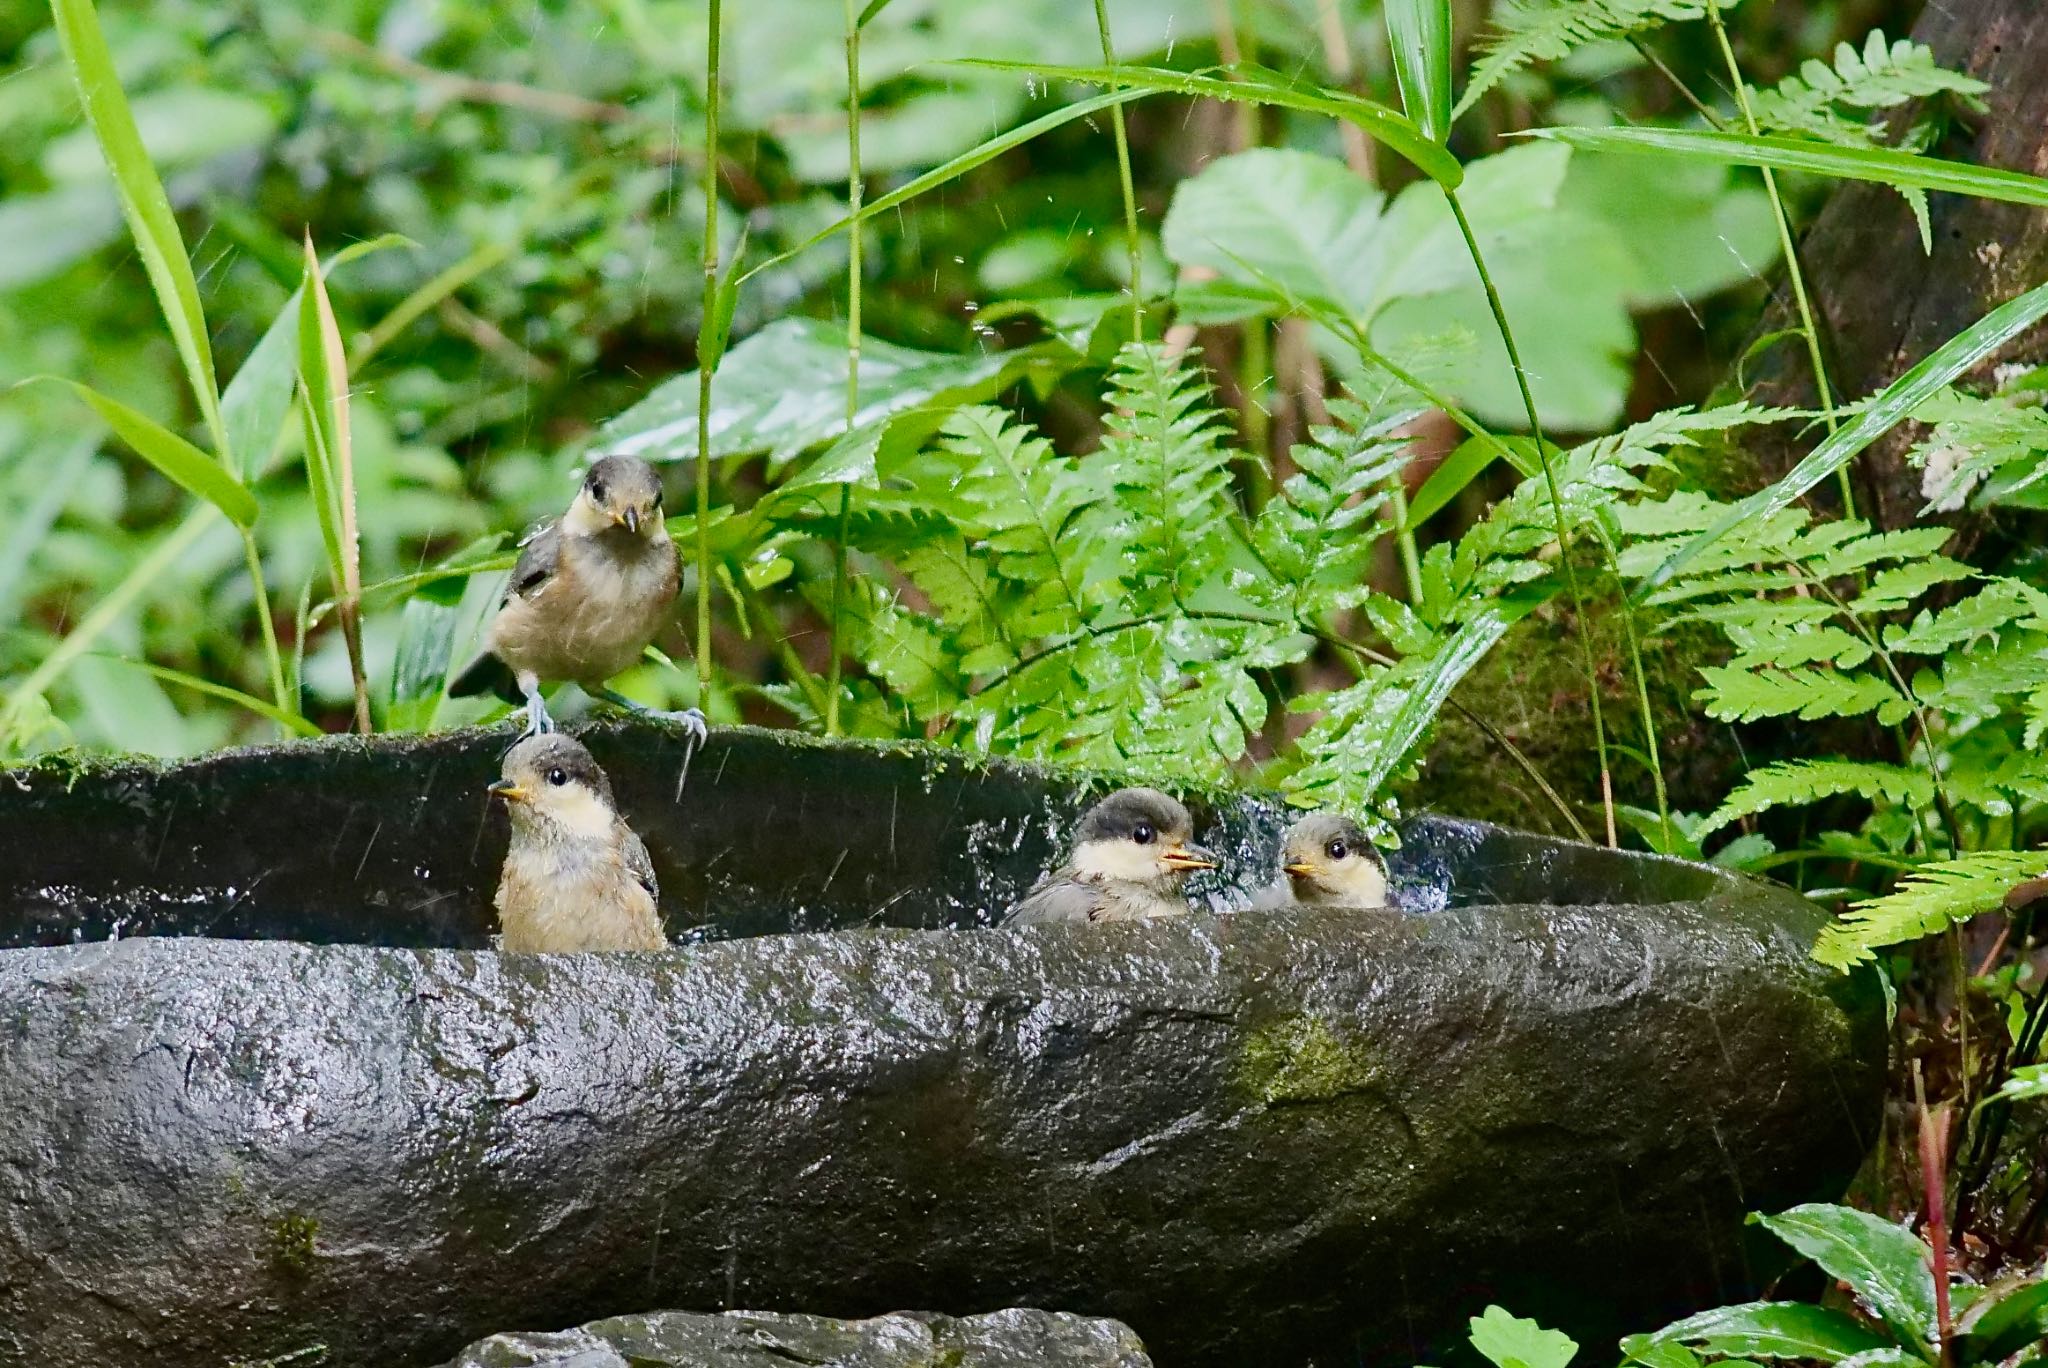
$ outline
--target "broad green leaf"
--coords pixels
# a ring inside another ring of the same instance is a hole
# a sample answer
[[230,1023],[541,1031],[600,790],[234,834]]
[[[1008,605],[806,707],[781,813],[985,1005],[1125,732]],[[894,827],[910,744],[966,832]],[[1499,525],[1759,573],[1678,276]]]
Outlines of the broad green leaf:
[[195,401],[217,446],[227,447],[208,332],[190,262],[164,188],[144,148],[91,0],[50,0],[60,41],[71,66],[82,104],[111,171],[122,210],[183,364]]
[[[766,452],[772,470],[779,470],[805,451],[837,439],[848,430],[845,406],[847,354],[843,329],[820,320],[789,318],[772,323],[728,352],[712,380],[711,449],[715,458]],[[950,408],[987,399],[1030,375],[1057,377],[1079,360],[1063,343],[1043,344],[994,353],[960,355],[923,351],[864,337],[860,357],[860,407],[852,426],[857,430],[916,409],[928,412],[932,431]],[[670,379],[603,428],[600,444],[608,452],[634,454],[655,462],[694,459],[696,452],[698,380],[694,371]]]
[[[1965,1311],[1958,1326],[1965,1362],[1997,1363],[2030,1344],[2048,1337],[2048,1279],[2022,1277],[2011,1283],[1993,1283]],[[2039,1095],[2048,1095],[2048,1065],[2035,1065],[2014,1071],[2015,1075],[2032,1074]],[[1999,1096],[2012,1096],[2012,1078]]]
[[1848,1283],[1860,1300],[1924,1358],[1933,1358],[1929,1347],[1937,1336],[1935,1299],[1930,1250],[1924,1242],[1902,1228],[1870,1213],[1838,1205],[1813,1203],[1772,1215],[1759,1214],[1751,1218],[1836,1278]]
[[1580,152],[1572,157],[1558,201],[1613,228],[1634,267],[1620,294],[1630,310],[1639,311],[1693,304],[1724,289],[1763,277],[1778,260],[1779,241],[1767,194],[1747,176],[1729,167]]
[[2048,1063],[2015,1067],[2005,1080],[1996,1096],[2003,1101],[2030,1101],[2048,1098]]
[[319,727],[304,717],[229,686],[181,671],[142,660],[111,656],[98,657],[114,661],[147,673],[160,680],[222,700],[262,717],[300,736],[317,737],[323,734]]
[[1892,1347],[1886,1340],[1840,1311],[1802,1303],[1753,1302],[1711,1309],[1668,1325],[1654,1334],[1633,1336],[1623,1340],[1623,1350],[1632,1361],[1648,1362],[1657,1345],[1682,1343],[1710,1355],[1786,1359],[1812,1359],[1831,1364],[1854,1355]]
[[1425,135],[1413,121],[1384,105],[1313,83],[1292,81],[1281,73],[1250,65],[1217,68],[1219,74],[1191,73],[1140,66],[1063,66],[1038,63],[969,59],[953,63],[978,69],[1010,71],[1042,78],[1276,106],[1343,119],[1411,162],[1429,178],[1451,189],[1460,185],[1464,172],[1455,158]]
[[1577,1343],[1561,1332],[1541,1327],[1536,1321],[1513,1316],[1497,1305],[1489,1305],[1482,1315],[1470,1319],[1470,1342],[1475,1350],[1500,1368],[1566,1368],[1577,1352]]
[[1448,138],[1452,120],[1452,15],[1449,0],[1385,0],[1385,19],[1397,81],[1406,113],[1432,142],[1443,144]]
[[258,515],[258,503],[246,487],[205,452],[138,411],[87,386],[57,377],[42,378],[66,387],[95,409],[121,439],[181,488],[213,505],[241,528],[253,525]]
[[[263,101],[238,92],[190,84],[157,90],[136,96],[129,105],[144,150],[155,166],[173,168],[193,165],[227,153],[256,148],[270,141],[277,129],[277,117]],[[96,180],[103,172],[103,164],[93,145],[93,134],[79,130],[52,140],[44,149],[41,162],[44,173],[57,183]]]
[[1260,148],[1220,158],[1177,186],[1161,228],[1161,246],[1176,265],[1208,267],[1227,277],[1270,279],[1295,296],[1337,302],[1358,298],[1357,280],[1381,254],[1383,194],[1341,162],[1326,156],[1291,149]]
[[122,220],[118,199],[106,185],[63,186],[40,194],[17,194],[0,201],[0,290],[10,290],[48,278],[113,240],[119,234]]
[[1969,195],[2048,208],[2048,179],[2007,170],[1942,160],[1890,149],[1847,147],[1796,138],[1684,129],[1637,127],[1551,127],[1529,130],[1529,136],[1549,139],[1587,150],[1656,154],[1726,165],[1746,165]]
[[404,733],[419,733],[431,730],[447,676],[452,656],[456,626],[461,616],[459,592],[451,603],[423,593],[408,600],[402,612],[393,667],[390,705],[385,718],[385,730]]
[[1780,480],[1737,503],[1705,532],[1685,544],[1639,584],[1632,596],[1638,603],[1672,578],[1683,566],[1735,528],[1783,510],[1960,376],[2048,314],[2048,285],[2040,285],[1998,307],[1897,378]]

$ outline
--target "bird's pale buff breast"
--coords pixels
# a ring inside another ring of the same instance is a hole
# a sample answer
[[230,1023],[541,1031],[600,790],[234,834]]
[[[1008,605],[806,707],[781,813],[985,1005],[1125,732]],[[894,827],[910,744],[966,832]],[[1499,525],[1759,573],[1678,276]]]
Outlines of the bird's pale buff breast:
[[653,899],[612,850],[574,850],[571,843],[515,843],[507,856],[495,901],[502,931],[501,949],[513,953],[569,953],[591,951],[654,951],[668,946]]
[[527,596],[510,598],[494,621],[489,635],[489,648],[513,670],[530,671],[545,679],[563,679],[597,685],[629,668],[670,617],[679,584],[679,570],[671,542],[665,537],[636,543],[626,555],[618,555],[573,539],[565,542],[557,571]]

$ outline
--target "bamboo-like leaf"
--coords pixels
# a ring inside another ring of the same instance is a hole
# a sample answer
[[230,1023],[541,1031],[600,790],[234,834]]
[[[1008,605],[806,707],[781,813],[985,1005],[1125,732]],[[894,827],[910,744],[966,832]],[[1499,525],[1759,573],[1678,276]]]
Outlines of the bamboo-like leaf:
[[100,655],[96,658],[113,660],[149,674],[163,681],[226,701],[264,718],[300,736],[317,738],[323,734],[319,727],[304,717],[237,689],[182,671],[141,660],[120,656]]
[[310,476],[316,454],[326,469],[326,498],[320,502],[322,530],[341,607],[339,615],[350,659],[358,731],[369,733],[371,725],[360,632],[361,575],[349,407],[347,363],[323,270],[309,235],[304,244],[305,277],[301,289],[299,374],[308,427],[308,460]]
[[1835,471],[1939,391],[2048,314],[2048,285],[2039,286],[2005,303],[1950,340],[1892,382],[1849,423],[1842,426],[1780,480],[1732,506],[1715,524],[1672,555],[1638,586],[1632,597],[1639,602],[1671,579],[1678,570],[1734,528],[1782,510]]
[[145,149],[91,0],[50,0],[61,47],[69,60],[83,107],[113,177],[122,212],[184,366],[190,388],[211,437],[224,459],[229,457],[209,339],[195,278],[169,200]]
[[1791,137],[1648,127],[1555,127],[1529,130],[1529,136],[1553,139],[1583,150],[1661,155],[1722,165],[1745,165],[1881,183],[1898,188],[1920,188],[2048,207],[2048,179],[2023,173],[1927,157],[1892,149],[1850,147]]
[[1384,13],[1396,76],[1406,113],[1432,142],[1442,145],[1448,138],[1452,121],[1452,16],[1449,0],[1386,0]]
[[1534,453],[1533,439],[1524,435],[1500,438],[1468,437],[1430,475],[1409,503],[1406,526],[1411,529],[1417,528],[1449,503],[1490,466],[1505,451],[1520,456],[1515,468],[1526,477],[1540,474],[1540,465]]
[[892,0],[869,0],[868,4],[861,10],[856,20],[855,29],[863,29],[885,9]]
[[1044,133],[1106,108],[1127,103],[1152,93],[1146,89],[1132,88],[1110,91],[1062,107],[1029,122],[992,137],[884,195],[864,203],[859,212],[833,222],[783,252],[763,260],[739,276],[733,285],[736,289],[761,272],[784,263],[849,228],[857,222],[866,223],[939,186],[949,182]]
[[95,409],[121,439],[181,488],[213,505],[241,528],[253,525],[258,515],[258,504],[248,489],[207,453],[136,410],[85,385],[59,377],[37,378],[65,386]]
[[1415,122],[1384,105],[1322,86],[1291,81],[1279,73],[1247,64],[1218,69],[1217,75],[1138,66],[1071,66],[967,58],[951,64],[986,70],[1010,71],[1042,78],[1276,106],[1343,119],[1408,160],[1448,190],[1462,183],[1463,170],[1455,157],[1431,140]]

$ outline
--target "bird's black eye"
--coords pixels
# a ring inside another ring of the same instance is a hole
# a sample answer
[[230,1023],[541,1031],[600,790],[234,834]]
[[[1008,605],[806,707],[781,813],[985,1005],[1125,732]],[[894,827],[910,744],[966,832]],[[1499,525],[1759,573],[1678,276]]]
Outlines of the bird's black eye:
[[1140,845],[1151,844],[1155,837],[1155,831],[1149,823],[1139,822],[1133,830],[1132,839]]
[[549,770],[546,777],[549,784],[555,786],[565,786],[568,781],[568,776],[562,768],[556,767]]
[[1330,841],[1326,847],[1326,852],[1330,859],[1340,861],[1346,858],[1349,852],[1346,842],[1340,839]]
[[606,497],[606,490],[602,481],[592,481],[588,486],[590,496],[594,502],[603,503]]

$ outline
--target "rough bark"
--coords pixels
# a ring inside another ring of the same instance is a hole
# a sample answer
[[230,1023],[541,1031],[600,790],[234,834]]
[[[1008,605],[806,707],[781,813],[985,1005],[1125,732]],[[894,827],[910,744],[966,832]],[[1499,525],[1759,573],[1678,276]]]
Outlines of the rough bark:
[[[188,764],[0,774],[0,934],[21,948],[0,953],[0,1364],[211,1367],[326,1345],[329,1363],[434,1363],[482,1334],[668,1308],[761,1307],[858,1318],[915,1306],[954,1316],[1024,1305],[1119,1318],[1175,1368],[1427,1360],[1490,1300],[1597,1342],[1754,1291],[1743,1215],[1839,1194],[1873,1139],[1884,1057],[1883,1006],[1870,976],[1836,977],[1807,957],[1823,916],[1796,893],[1710,869],[1433,818],[1411,823],[1391,865],[1406,912],[1247,914],[1020,933],[969,928],[1046,862],[1081,790],[1065,777],[922,747],[835,746],[756,732],[715,735],[678,801],[672,735],[616,725],[586,735],[660,862],[672,926],[857,928],[740,938],[647,955],[506,956],[479,946],[498,842],[476,799],[504,738],[481,733],[239,751]],[[1268,803],[1206,795],[1199,834],[1254,880],[1269,871],[1283,814]],[[106,935],[110,904],[150,935],[106,944]]]
[[[1809,292],[1821,317],[1826,361],[1838,401],[1876,391],[1997,305],[2048,278],[2048,210],[1940,193],[1929,196],[1934,251],[1924,253],[1910,210],[1896,192],[1879,184],[1845,183],[1836,188],[1799,247]],[[2048,7],[2034,0],[1951,0],[1927,5],[1911,36],[1931,47],[1937,60],[1988,82],[1987,112],[1952,130],[1932,155],[2040,175],[2048,173]],[[1858,459],[1853,472],[1860,513],[1891,529],[1922,521],[1921,474],[1905,460],[1919,426],[1907,423],[1879,440]],[[1762,403],[1811,405],[1816,400],[1806,350],[1795,338],[1777,342],[1751,370],[1750,396]],[[1790,469],[1811,444],[1788,429],[1747,444],[1767,480]],[[2020,336],[1963,380],[1981,386],[2003,362],[2048,356],[2048,324]],[[1796,326],[1797,315],[1788,285],[1782,281],[1756,336]],[[1813,494],[1823,504],[1836,500],[1832,480]]]

